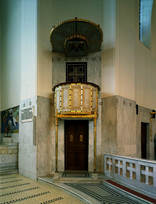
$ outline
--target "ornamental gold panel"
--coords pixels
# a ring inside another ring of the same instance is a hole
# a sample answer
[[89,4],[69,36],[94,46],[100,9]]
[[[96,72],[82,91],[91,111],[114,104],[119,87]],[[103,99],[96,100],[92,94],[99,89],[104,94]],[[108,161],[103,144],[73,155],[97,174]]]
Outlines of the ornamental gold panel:
[[96,115],[97,114],[98,106],[98,87],[94,86],[93,84],[81,83],[66,83],[58,85],[57,85],[54,90],[55,90],[55,110],[56,116],[59,115],[88,115],[92,114]]

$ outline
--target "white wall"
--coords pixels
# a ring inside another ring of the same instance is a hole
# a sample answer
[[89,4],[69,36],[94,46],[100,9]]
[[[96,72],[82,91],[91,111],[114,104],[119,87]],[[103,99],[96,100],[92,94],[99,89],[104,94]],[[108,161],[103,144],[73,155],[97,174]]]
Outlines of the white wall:
[[[107,50],[114,48],[115,44],[116,28],[116,0],[103,0],[102,3],[103,8],[102,6],[101,19],[101,23],[100,25],[103,29],[103,42],[102,49]],[[94,19],[93,20],[94,22]]]
[[[21,76],[20,74],[21,80],[21,91],[20,98],[22,102],[30,98],[35,98],[37,91],[37,0],[21,0]],[[23,123],[20,120],[19,135],[19,170],[20,174],[27,176],[31,178],[36,179],[37,176],[36,161],[37,154],[36,153],[37,149],[35,143],[35,125],[34,121]],[[36,108],[36,101],[34,103],[34,104]]]
[[2,110],[19,105],[21,100],[32,97],[36,95],[36,87],[37,60],[37,24],[37,0],[26,0],[7,0],[5,1],[1,1],[1,25],[2,29],[1,42],[0,40],[2,52],[1,53],[1,68],[2,66],[1,74],[1,78],[2,88],[1,92],[2,98]]
[[2,68],[1,73],[1,79],[2,87],[1,92],[2,100],[2,104],[1,108],[2,110],[19,105],[20,99],[20,73],[21,59],[20,61],[21,53],[20,41],[21,31],[20,20],[21,12],[20,8],[21,4],[20,0],[8,0],[4,1],[1,1],[1,17],[2,33],[0,44],[1,42],[1,47],[2,51],[1,56],[1,64]]
[[34,97],[36,95],[37,89],[37,0],[21,0],[21,77],[21,100],[28,98]]
[[[4,110],[20,104],[24,99],[35,97],[37,88],[37,0],[6,0],[1,2],[1,6],[2,16],[1,20],[2,26],[2,34],[0,43],[2,44],[2,49],[3,51],[1,55],[2,63],[2,69],[1,73],[2,85],[1,93],[2,99],[2,110]],[[19,135],[19,172],[24,175],[28,176],[32,178],[36,178],[36,147],[33,143],[34,133],[34,126],[33,122],[23,124],[20,120]]]
[[115,94],[115,64],[114,66],[115,60],[115,50],[116,30],[116,0],[109,0],[111,1],[104,0],[103,3],[102,21],[103,33],[103,43],[102,47],[103,51],[102,51],[101,70],[101,89],[102,97],[104,97]]

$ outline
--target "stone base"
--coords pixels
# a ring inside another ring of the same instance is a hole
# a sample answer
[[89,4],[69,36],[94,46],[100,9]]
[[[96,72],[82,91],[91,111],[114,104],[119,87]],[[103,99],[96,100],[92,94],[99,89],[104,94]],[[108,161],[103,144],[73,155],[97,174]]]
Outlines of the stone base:
[[10,137],[3,137],[2,139],[2,143],[9,144],[13,143],[13,139]]
[[53,179],[56,180],[61,178],[62,174],[62,173],[55,172],[53,175]]
[[91,173],[90,176],[91,174],[91,178],[97,180],[98,178],[98,174],[96,173]]

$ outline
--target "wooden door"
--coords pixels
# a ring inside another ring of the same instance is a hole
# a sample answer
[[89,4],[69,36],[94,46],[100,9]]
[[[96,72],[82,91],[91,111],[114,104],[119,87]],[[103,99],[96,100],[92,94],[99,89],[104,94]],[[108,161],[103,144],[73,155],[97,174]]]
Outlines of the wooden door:
[[147,159],[147,137],[148,127],[148,123],[143,123],[142,121],[141,126],[141,158],[143,159]]
[[86,120],[69,120],[65,121],[65,170],[88,170],[88,121]]

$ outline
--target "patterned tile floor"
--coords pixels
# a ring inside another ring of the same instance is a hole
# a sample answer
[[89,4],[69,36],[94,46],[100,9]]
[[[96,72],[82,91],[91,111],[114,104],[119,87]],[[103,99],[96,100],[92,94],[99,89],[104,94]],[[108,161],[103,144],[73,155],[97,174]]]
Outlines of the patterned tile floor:
[[145,204],[150,203],[145,201],[144,201],[129,195],[129,194],[120,191],[115,188],[104,182],[102,183],[66,183],[67,186],[74,188],[90,196],[99,201],[99,203],[108,204]]
[[62,190],[48,184],[44,183],[39,183],[32,180],[28,178],[26,178],[17,174],[12,174],[14,175],[0,175],[0,204],[12,204],[16,203],[23,204],[48,204],[52,203],[59,204],[79,204],[83,203],[83,202],[72,196],[68,194]]
[[[84,200],[84,202],[92,204],[141,204],[154,203],[156,204],[156,200],[151,198],[149,200],[149,197],[130,189],[115,182],[109,182],[110,180],[109,181],[107,177],[102,177],[102,179],[92,179],[65,178],[67,179],[62,178],[54,180],[52,177],[41,177],[40,180],[57,186],[63,189]],[[120,188],[123,187],[125,188]]]

